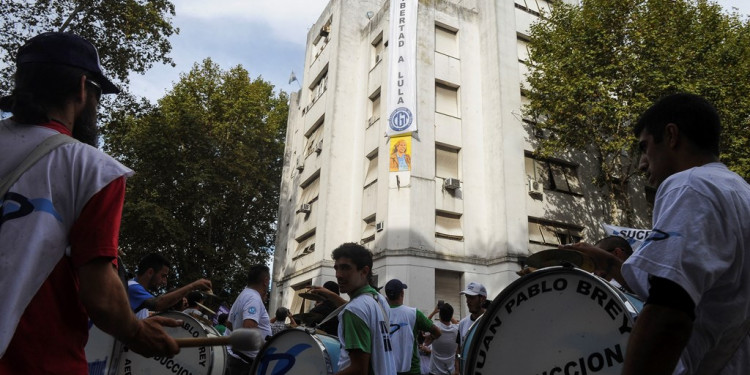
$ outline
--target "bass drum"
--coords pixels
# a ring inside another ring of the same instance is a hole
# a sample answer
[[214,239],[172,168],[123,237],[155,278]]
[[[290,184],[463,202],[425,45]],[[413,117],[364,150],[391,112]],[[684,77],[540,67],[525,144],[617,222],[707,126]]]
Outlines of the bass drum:
[[121,344],[112,336],[104,332],[90,322],[90,326],[89,330],[88,339],[84,349],[88,364],[88,375],[102,375],[113,374],[116,366]]
[[512,283],[500,293],[487,310],[471,339],[464,374],[591,374],[621,374],[627,343],[636,317],[643,304],[635,297],[621,292],[606,281],[583,270],[566,267],[550,267],[531,273]]
[[[117,375],[138,375],[145,374],[154,375],[158,374],[171,375],[195,374],[206,375],[223,375],[225,371],[227,355],[226,348],[221,346],[207,346],[187,348],[181,348],[179,353],[172,358],[162,357],[146,358],[129,350],[123,344],[117,367]],[[186,314],[179,312],[165,312],[156,315],[183,321],[183,325],[178,327],[163,327],[169,336],[176,338],[204,337],[219,336],[217,332],[213,327],[206,325]]]
[[315,333],[302,328],[282,330],[265,343],[253,364],[250,374],[261,375],[283,374],[290,375],[333,374],[338,371],[338,363],[340,352],[340,344],[337,337],[321,333]]
[[472,341],[476,331],[484,315],[480,315],[471,325],[464,338],[460,341],[465,343],[461,348],[461,352],[459,355],[459,369],[461,374],[466,374],[466,365],[469,355],[471,348],[470,344]]

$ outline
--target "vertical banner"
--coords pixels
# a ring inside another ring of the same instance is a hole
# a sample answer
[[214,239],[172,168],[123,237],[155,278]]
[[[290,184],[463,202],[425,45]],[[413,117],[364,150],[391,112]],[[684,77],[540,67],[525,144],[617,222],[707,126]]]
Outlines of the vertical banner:
[[391,0],[390,7],[389,56],[389,66],[387,100],[388,127],[385,132],[389,136],[417,131],[416,110],[416,71],[417,13],[418,0]]
[[406,171],[411,171],[411,138],[410,134],[405,136],[390,137],[390,156],[389,171],[393,172]]

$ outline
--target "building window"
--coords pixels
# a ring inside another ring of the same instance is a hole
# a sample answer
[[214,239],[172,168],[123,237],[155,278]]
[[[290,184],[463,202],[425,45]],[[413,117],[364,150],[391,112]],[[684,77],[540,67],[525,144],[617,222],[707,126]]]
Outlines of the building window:
[[528,41],[521,38],[517,38],[517,49],[518,61],[525,64],[528,64],[529,56]]
[[321,27],[319,33],[314,40],[311,52],[313,55],[311,61],[315,62],[321,54],[327,45],[330,39],[331,27],[331,19],[329,19],[325,25]]
[[461,279],[462,273],[448,270],[435,269],[435,302],[436,304],[441,300],[451,305],[454,310],[454,316],[456,315],[461,316],[461,310],[462,306],[460,291],[464,288],[461,288]]
[[381,108],[380,106],[381,100],[381,96],[380,89],[379,89],[369,97],[369,110],[368,127],[380,119]]
[[296,239],[297,245],[294,253],[292,259],[293,261],[298,259],[315,251],[315,229],[309,232],[304,234]]
[[374,241],[375,237],[376,229],[376,215],[371,215],[363,220],[363,226],[361,240],[361,244],[365,244]]
[[583,227],[539,219],[530,217],[528,223],[529,242],[539,244],[552,246],[561,245],[579,242],[582,240],[582,235]]
[[300,202],[312,205],[314,203],[318,200],[320,189],[320,171],[313,176],[299,186],[302,188],[302,194],[300,197]]
[[459,52],[457,30],[441,25],[435,25],[435,51],[452,57],[459,58]]
[[383,33],[381,32],[372,43],[372,54],[371,69],[375,66],[386,57],[384,52],[384,48]]
[[436,212],[436,218],[435,227],[436,237],[457,240],[463,240],[463,236],[461,224],[461,214],[438,210]]
[[572,164],[550,159],[542,159],[536,158],[528,153],[525,158],[525,167],[527,176],[530,182],[541,182],[545,189],[579,195],[583,195],[578,175],[577,166]]
[[459,178],[459,150],[447,148],[445,147],[436,145],[436,168],[435,172],[436,176],[444,179],[449,178]]
[[306,312],[313,306],[305,306],[305,299],[300,296],[301,293],[307,292],[312,284],[311,280],[296,285],[292,287],[294,295],[289,309],[292,314],[297,314]]
[[459,107],[459,88],[446,85],[446,84],[436,82],[435,89],[435,111],[453,117],[460,117]]
[[328,74],[327,67],[318,78],[313,83],[310,87],[310,102],[312,103],[316,102],[321,95],[326,91],[327,87],[327,72]]
[[377,172],[378,159],[377,158],[377,152],[372,155],[368,156],[366,161],[367,167],[365,175],[364,188],[376,182],[378,177]]
[[310,155],[314,153],[320,153],[322,150],[323,140],[324,118],[321,118],[315,125],[311,127],[310,131],[306,135],[306,143],[304,153],[304,158],[306,158]]

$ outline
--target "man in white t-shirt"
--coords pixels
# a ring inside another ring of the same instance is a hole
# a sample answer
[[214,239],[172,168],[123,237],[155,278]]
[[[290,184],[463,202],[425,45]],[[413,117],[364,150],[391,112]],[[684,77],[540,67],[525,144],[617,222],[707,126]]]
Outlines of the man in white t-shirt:
[[470,314],[460,320],[458,326],[457,349],[456,367],[459,368],[458,357],[463,349],[464,345],[470,345],[466,340],[468,332],[474,322],[475,322],[484,314],[485,310],[484,305],[487,299],[487,291],[484,285],[476,282],[470,282],[466,288],[466,289],[459,293],[466,296],[466,303]]
[[452,375],[455,371],[455,358],[458,345],[457,340],[459,336],[458,331],[458,325],[452,323],[454,309],[450,304],[444,303],[438,308],[439,321],[434,324],[443,332],[440,337],[432,341],[432,347],[429,373],[433,375]]
[[640,169],[645,172],[651,185],[658,186],[653,215],[652,233],[624,264],[613,255],[592,247],[577,248],[593,257],[598,269],[609,274],[647,301],[630,335],[623,374],[750,374],[750,340],[748,334],[750,318],[750,185],[719,161],[720,120],[716,109],[703,98],[690,94],[675,94],[661,99],[643,114],[634,128],[641,152]]
[[[230,310],[228,319],[231,323],[233,331],[239,328],[259,328],[264,339],[272,334],[270,319],[264,303],[266,299],[270,282],[270,269],[264,265],[254,265],[249,268],[247,286],[236,299]],[[247,351],[233,350],[228,346],[228,365],[229,375],[248,375],[259,350]]]

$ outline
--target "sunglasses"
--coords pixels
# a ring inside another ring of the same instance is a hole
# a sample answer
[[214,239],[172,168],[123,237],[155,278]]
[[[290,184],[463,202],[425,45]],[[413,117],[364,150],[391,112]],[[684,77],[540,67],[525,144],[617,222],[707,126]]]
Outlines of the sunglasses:
[[97,102],[99,102],[102,94],[102,89],[100,85],[94,81],[90,79],[88,79],[87,77],[86,82],[95,88],[95,97],[96,95]]

